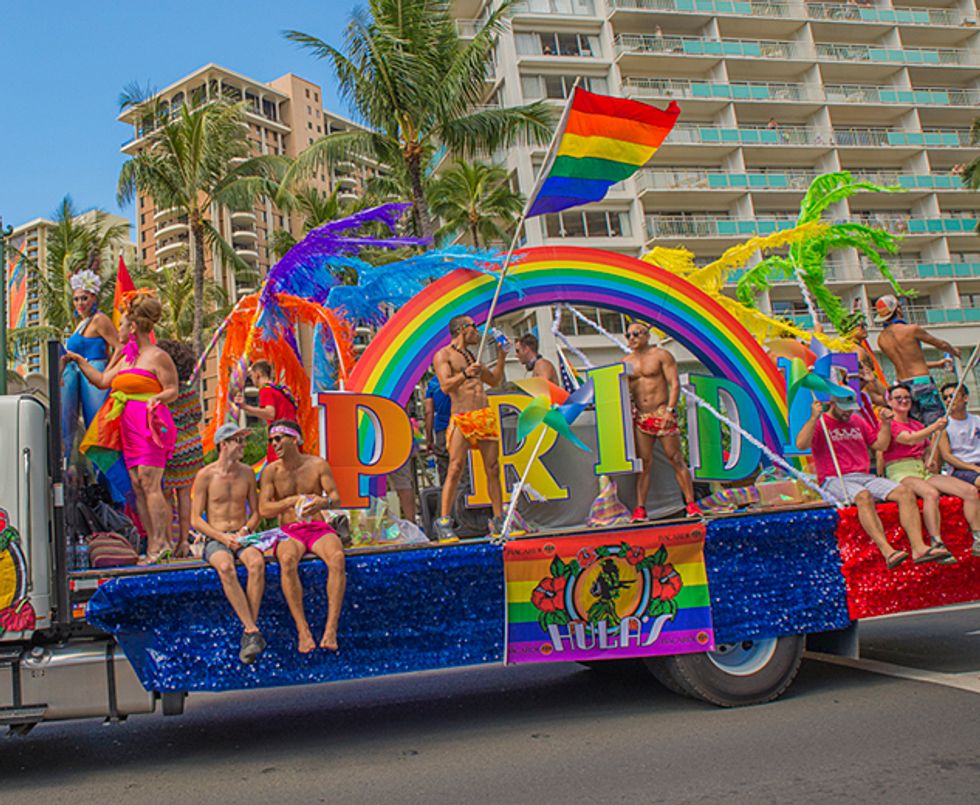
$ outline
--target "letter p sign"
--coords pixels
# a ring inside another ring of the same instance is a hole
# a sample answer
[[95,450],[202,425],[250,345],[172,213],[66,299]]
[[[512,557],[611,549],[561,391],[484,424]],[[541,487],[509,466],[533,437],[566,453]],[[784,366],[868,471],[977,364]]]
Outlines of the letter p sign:
[[362,492],[361,480],[387,475],[403,466],[410,457],[413,436],[407,413],[396,403],[382,396],[336,391],[319,393],[317,399],[321,409],[321,437],[320,454],[326,458],[334,475],[342,508],[362,508],[369,506],[369,499]]

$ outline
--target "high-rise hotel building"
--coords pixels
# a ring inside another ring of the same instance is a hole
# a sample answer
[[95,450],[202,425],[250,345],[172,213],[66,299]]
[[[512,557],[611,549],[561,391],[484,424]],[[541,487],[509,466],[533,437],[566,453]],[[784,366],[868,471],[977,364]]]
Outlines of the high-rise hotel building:
[[[595,247],[639,255],[656,245],[687,247],[702,264],[749,237],[792,226],[809,181],[821,173],[843,169],[878,184],[902,186],[903,193],[862,193],[831,208],[830,218],[872,223],[904,236],[900,253],[890,263],[902,285],[918,293],[906,307],[907,316],[969,351],[980,337],[980,243],[976,231],[980,194],[963,188],[958,172],[978,151],[969,145],[970,124],[980,113],[980,32],[974,0],[865,0],[835,3],[782,0],[526,0],[515,5],[508,30],[501,36],[488,77],[487,104],[513,105],[544,98],[563,105],[577,76],[586,89],[666,107],[673,99],[682,107],[678,125],[647,168],[615,187],[603,202],[528,221],[527,240],[532,245],[557,243]],[[828,263],[829,284],[848,306],[857,303],[867,310],[888,287],[855,251],[838,251]],[[779,282],[760,302],[761,308],[811,324],[798,288],[791,282]],[[546,150],[539,146],[496,155],[515,173],[518,186],[527,194]],[[460,32],[466,37],[495,2],[459,0],[453,5]],[[538,333],[550,326],[550,318],[538,313]],[[584,340],[613,356],[595,335]],[[577,330],[569,318],[562,329]]]

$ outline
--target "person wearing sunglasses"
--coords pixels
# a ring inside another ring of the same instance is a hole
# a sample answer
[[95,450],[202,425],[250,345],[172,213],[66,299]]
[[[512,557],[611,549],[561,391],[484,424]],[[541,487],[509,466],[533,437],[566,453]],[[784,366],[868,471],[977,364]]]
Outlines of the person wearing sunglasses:
[[887,538],[874,501],[889,501],[897,503],[900,523],[909,540],[913,560],[919,564],[936,561],[949,555],[948,551],[932,548],[923,541],[921,519],[915,495],[908,487],[871,473],[869,449],[885,451],[891,443],[890,421],[893,415],[889,408],[879,411],[880,424],[876,430],[860,412],[860,402],[854,397],[831,400],[826,411],[823,403],[814,400],[810,417],[797,434],[795,442],[800,451],[811,449],[819,485],[827,495],[843,503],[846,499],[855,506],[861,526],[882,553],[889,570],[896,568],[909,558],[910,552],[892,547]]
[[469,315],[458,315],[449,320],[450,344],[436,352],[433,367],[442,390],[451,399],[451,415],[446,437],[449,456],[449,464],[441,494],[440,515],[435,522],[436,539],[441,542],[458,541],[451,516],[469,450],[479,450],[483,461],[493,515],[488,531],[499,534],[503,524],[503,506],[499,467],[500,428],[497,417],[489,405],[485,386],[497,387],[502,382],[506,352],[496,340],[497,360],[493,370],[484,366],[469,348],[480,342],[480,332]]
[[[980,417],[967,412],[969,400],[969,391],[967,387],[952,382],[944,385],[941,390],[944,402],[948,407],[949,422],[944,433],[940,434],[939,455],[953,478],[968,484],[975,488],[980,488]],[[972,552],[973,556],[980,556],[980,533],[974,530]]]
[[[218,574],[224,594],[243,627],[239,656],[241,663],[252,664],[266,647],[266,642],[257,625],[259,610],[265,587],[265,559],[259,548],[243,545],[239,540],[253,533],[259,524],[258,500],[254,470],[241,461],[249,431],[230,421],[217,428],[214,439],[219,458],[198,472],[191,491],[191,526],[206,537],[202,558],[211,565]],[[247,587],[243,590],[236,571],[236,560],[245,566],[248,574]]]
[[[976,488],[953,477],[933,474],[925,466],[924,457],[933,439],[943,432],[947,424],[946,416],[940,418],[928,426],[924,426],[909,416],[912,400],[909,386],[899,383],[889,388],[889,403],[894,416],[891,422],[892,442],[882,455],[886,477],[911,489],[923,502],[922,514],[933,548],[948,551],[941,537],[939,499],[941,494],[959,497],[963,500],[963,514],[973,530],[980,529],[980,501]],[[951,555],[937,561],[944,563],[955,563]]]
[[668,351],[649,343],[649,326],[635,320],[626,327],[627,342],[631,352],[624,361],[629,373],[629,385],[632,398],[637,450],[642,462],[642,468],[636,480],[636,506],[632,514],[631,522],[647,520],[646,501],[649,490],[655,443],[659,441],[674,470],[675,477],[685,500],[687,515],[699,516],[701,512],[694,500],[693,481],[681,448],[680,432],[676,417],[676,408],[680,392],[680,384],[676,361]]
[[[259,499],[259,512],[262,517],[277,518],[284,537],[276,546],[276,555],[280,568],[283,594],[297,629],[299,653],[310,653],[318,647],[332,651],[338,651],[338,627],[346,585],[345,558],[342,543],[334,528],[325,521],[325,512],[339,505],[339,497],[330,467],[322,457],[301,453],[303,435],[298,423],[287,420],[277,420],[269,428],[269,438],[278,459],[263,469]],[[312,553],[327,565],[328,573],[326,588],[328,609],[325,627],[319,643],[315,642],[304,610],[303,589],[298,570],[300,562],[307,553]]]
[[938,389],[929,372],[930,365],[925,359],[922,344],[929,344],[942,352],[960,357],[960,350],[949,343],[931,334],[920,325],[904,322],[901,304],[894,295],[888,294],[875,301],[875,321],[881,323],[884,328],[878,339],[878,346],[895,366],[897,379],[912,389],[911,417],[925,425],[929,425],[946,414]]

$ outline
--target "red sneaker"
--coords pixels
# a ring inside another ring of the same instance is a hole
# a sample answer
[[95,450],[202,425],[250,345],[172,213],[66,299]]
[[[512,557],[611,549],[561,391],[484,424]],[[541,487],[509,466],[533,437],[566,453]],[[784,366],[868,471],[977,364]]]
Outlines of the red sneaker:
[[691,502],[686,505],[686,512],[687,516],[692,517],[703,517],[704,513],[697,504],[696,502]]
[[637,506],[633,511],[629,522],[638,522],[647,520],[648,516],[645,507],[641,506]]

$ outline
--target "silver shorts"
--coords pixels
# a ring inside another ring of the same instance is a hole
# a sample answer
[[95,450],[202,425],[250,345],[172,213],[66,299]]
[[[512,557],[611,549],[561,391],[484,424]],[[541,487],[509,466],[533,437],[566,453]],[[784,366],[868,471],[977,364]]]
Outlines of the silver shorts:
[[[843,475],[844,485],[849,499],[852,505],[858,493],[865,490],[870,493],[873,498],[879,501],[885,501],[890,493],[899,487],[896,483],[880,476],[868,473],[848,473]],[[846,501],[842,491],[840,479],[836,477],[827,477],[821,487],[824,492],[842,502]]]

